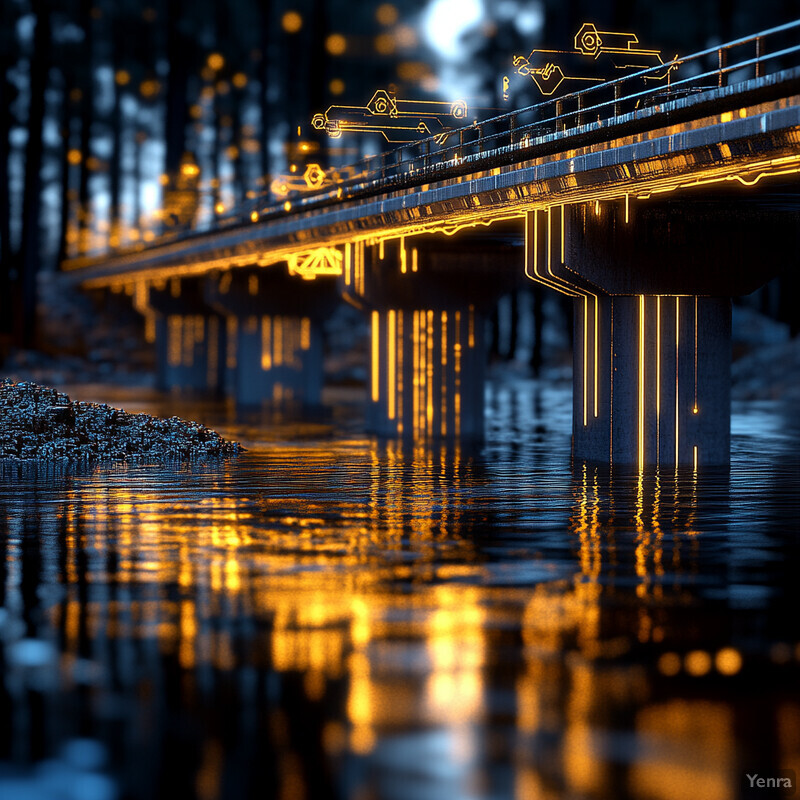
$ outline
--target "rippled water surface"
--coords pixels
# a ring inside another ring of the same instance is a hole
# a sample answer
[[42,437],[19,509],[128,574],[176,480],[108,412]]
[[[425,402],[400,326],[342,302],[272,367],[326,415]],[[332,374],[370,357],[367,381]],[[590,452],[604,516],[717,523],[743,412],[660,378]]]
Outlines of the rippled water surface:
[[0,489],[0,795],[4,798],[397,798],[705,798],[749,797],[745,773],[800,769],[800,579],[800,422],[794,410],[777,403],[736,407],[732,473],[625,476],[570,465],[570,392],[521,381],[489,385],[486,442],[481,446],[404,446],[365,437],[355,407],[336,406],[323,422],[234,422],[220,409],[170,409],[208,421],[247,443],[249,452],[230,462],[189,467],[119,466],[64,474],[6,471]]

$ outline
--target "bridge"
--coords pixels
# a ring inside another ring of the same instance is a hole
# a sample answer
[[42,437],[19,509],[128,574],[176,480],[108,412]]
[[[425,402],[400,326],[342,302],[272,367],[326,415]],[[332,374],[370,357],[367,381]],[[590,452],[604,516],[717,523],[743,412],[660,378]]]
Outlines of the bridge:
[[748,293],[796,263],[800,247],[800,20],[673,61],[669,86],[648,81],[664,64],[365,159],[339,181],[276,203],[266,196],[246,204],[208,230],[173,233],[146,247],[65,262],[64,280],[92,289],[128,292],[149,323],[164,388],[227,390],[244,403],[289,396],[309,402],[318,401],[322,379],[322,322],[342,298],[363,311],[371,322],[371,368],[368,391],[370,429],[383,435],[420,437],[480,435],[483,427],[483,321],[493,302],[522,276],[573,298],[575,313],[573,448],[575,458],[616,465],[701,468],[730,462],[730,297]]

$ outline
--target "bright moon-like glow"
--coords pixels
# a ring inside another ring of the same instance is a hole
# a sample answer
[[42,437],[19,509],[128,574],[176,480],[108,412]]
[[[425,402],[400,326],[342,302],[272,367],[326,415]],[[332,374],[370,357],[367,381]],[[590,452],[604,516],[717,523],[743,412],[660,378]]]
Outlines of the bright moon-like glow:
[[483,18],[483,5],[482,0],[432,0],[425,11],[423,19],[423,28],[428,42],[443,58],[457,58],[460,52],[459,40],[463,33],[478,23]]

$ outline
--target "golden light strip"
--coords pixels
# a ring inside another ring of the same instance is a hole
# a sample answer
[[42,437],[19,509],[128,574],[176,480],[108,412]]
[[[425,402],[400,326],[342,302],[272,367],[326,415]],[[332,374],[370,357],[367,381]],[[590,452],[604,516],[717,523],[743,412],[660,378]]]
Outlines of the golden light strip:
[[695,295],[694,302],[694,398],[693,413],[697,414],[699,409],[698,408],[698,299]]
[[639,327],[639,411],[638,427],[639,447],[639,468],[641,472],[644,468],[644,463],[645,455],[644,451],[645,439],[645,296],[640,294],[639,299],[640,314]]
[[676,339],[675,340],[675,359],[676,363],[675,380],[675,466],[677,470],[679,463],[679,411],[680,407],[679,400],[679,355],[680,333],[680,297],[676,297],[675,316]]
[[398,433],[402,435],[403,431],[404,408],[403,403],[404,379],[404,312],[398,309],[397,316],[397,386],[396,388],[397,396]]
[[447,388],[447,312],[442,310],[441,315],[441,382],[441,421],[440,432],[442,437],[446,436],[447,424],[447,408],[446,404]]
[[396,416],[396,360],[397,356],[396,349],[396,311],[391,308],[388,312],[388,328],[387,337],[389,353],[388,358],[387,396],[388,400],[388,413],[389,419],[394,420]]
[[373,310],[371,317],[372,326],[371,335],[372,339],[371,344],[371,353],[372,357],[371,364],[372,369],[371,376],[371,394],[373,402],[379,402],[379,346],[380,324],[380,316],[378,311]]
[[599,344],[598,321],[598,304],[599,300],[596,294],[594,297],[594,368],[593,372],[594,378],[594,416],[596,419],[599,415],[599,395],[598,386]]
[[262,316],[261,323],[261,367],[263,371],[269,371],[272,367],[271,321],[270,316]]
[[583,427],[588,426],[587,409],[588,385],[588,296],[584,295],[583,300]]
[[660,425],[661,403],[661,297],[657,295],[656,300],[656,401],[656,440],[657,460],[658,462],[660,451]]

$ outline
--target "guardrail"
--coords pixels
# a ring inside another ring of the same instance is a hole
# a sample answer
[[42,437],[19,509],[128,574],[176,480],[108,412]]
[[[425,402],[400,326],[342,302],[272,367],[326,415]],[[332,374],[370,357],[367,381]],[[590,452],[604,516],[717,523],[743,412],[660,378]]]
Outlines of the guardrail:
[[[288,196],[293,210],[310,210],[317,206],[388,190],[402,185],[421,184],[458,174],[480,163],[488,167],[514,159],[523,159],[544,145],[585,130],[601,128],[613,122],[643,120],[654,115],[671,102],[710,90],[738,84],[800,66],[800,20],[792,22],[576,92],[551,99],[455,130],[440,144],[432,137],[366,158],[349,167],[356,176],[316,190]],[[227,216],[216,219],[211,228],[190,230],[173,229],[153,244],[171,242],[197,234],[207,235],[214,230],[249,223],[253,211],[260,221],[285,214],[284,201],[276,202],[265,194],[243,203]],[[678,67],[670,75],[670,83],[647,86],[648,76],[663,72],[667,67]]]
[[[291,199],[294,208],[305,208],[327,199],[344,199],[369,189],[390,188],[412,176],[416,182],[436,177],[458,165],[488,158],[492,153],[513,151],[522,154],[555,137],[592,125],[597,126],[630,115],[644,117],[670,101],[800,66],[800,20],[767,30],[573,93],[554,98],[452,131],[443,145],[432,137],[366,158],[353,165],[354,173],[362,175]],[[256,209],[261,217],[283,212],[283,204],[264,205],[264,197],[244,203],[231,219],[236,222]],[[663,72],[669,66],[677,67],[669,83],[647,87],[648,76]]]

